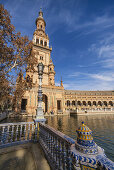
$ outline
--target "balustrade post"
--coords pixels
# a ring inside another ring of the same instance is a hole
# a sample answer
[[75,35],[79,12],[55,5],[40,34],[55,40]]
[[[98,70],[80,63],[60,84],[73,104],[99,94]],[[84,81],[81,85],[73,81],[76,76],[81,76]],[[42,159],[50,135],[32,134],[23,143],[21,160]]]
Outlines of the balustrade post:
[[18,124],[16,127],[16,130],[15,134],[16,132],[15,137],[15,141],[17,141],[18,129]]
[[63,170],[66,170],[66,155],[65,148],[65,144],[62,140],[62,164]]
[[11,144],[13,142],[14,130],[14,125],[12,125],[11,129],[12,127],[11,132]]
[[19,139],[21,142],[22,132],[22,126],[24,125],[20,125],[20,128]]
[[4,144],[6,140],[6,132],[5,131],[6,127],[4,125],[2,128],[2,136],[1,143]]
[[68,170],[72,170],[72,158],[71,157],[70,148],[68,144],[66,146],[66,156],[67,162],[66,160],[67,168]]
[[34,142],[37,142],[39,137],[39,122],[35,121],[35,138]]
[[30,128],[30,124],[28,124],[28,131],[27,140],[29,140]]

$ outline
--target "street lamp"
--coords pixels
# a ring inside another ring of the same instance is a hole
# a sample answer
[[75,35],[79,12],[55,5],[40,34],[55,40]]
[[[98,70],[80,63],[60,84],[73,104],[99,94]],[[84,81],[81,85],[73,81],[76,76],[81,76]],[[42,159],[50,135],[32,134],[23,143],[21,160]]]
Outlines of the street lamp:
[[36,117],[35,121],[39,122],[42,121],[40,122],[45,122],[46,120],[44,117],[42,105],[42,83],[43,73],[44,67],[43,63],[39,63],[37,67],[38,67],[38,74],[39,82],[38,97],[38,103],[36,111]]

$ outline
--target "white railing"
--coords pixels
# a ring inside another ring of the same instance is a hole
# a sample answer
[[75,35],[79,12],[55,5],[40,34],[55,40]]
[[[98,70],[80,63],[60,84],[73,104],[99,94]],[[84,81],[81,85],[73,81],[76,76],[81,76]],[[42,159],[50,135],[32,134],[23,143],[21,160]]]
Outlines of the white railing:
[[20,122],[18,123],[6,123],[0,124],[0,148],[4,147],[2,146],[13,145],[15,142],[15,144],[17,143],[21,143],[33,141],[35,138],[35,127],[34,122]]

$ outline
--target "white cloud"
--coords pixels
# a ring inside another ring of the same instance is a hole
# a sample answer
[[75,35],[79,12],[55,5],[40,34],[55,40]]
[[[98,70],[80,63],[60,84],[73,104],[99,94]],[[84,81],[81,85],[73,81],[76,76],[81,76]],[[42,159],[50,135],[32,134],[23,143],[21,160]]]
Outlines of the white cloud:
[[106,82],[109,81],[114,81],[114,73],[113,75],[109,75],[95,74],[90,74],[90,77],[93,78],[97,80],[106,81]]
[[108,71],[103,71],[105,72],[100,72],[95,74],[89,73],[78,72],[71,74],[68,76],[69,80],[70,81],[64,82],[63,81],[65,89],[83,90],[113,90],[114,88],[114,72]]
[[101,67],[106,68],[114,69],[114,34],[112,33],[108,34],[103,36],[105,37],[102,37],[103,35],[100,37],[102,38],[99,42],[92,44],[88,50],[88,52],[89,52],[96,57],[97,61],[98,60],[100,61],[96,62],[96,64],[100,63],[101,65]]

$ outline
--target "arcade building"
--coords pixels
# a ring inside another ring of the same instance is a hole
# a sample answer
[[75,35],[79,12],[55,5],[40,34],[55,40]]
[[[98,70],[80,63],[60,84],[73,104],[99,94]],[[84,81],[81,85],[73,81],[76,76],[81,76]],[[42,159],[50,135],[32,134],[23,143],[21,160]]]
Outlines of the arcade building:
[[49,38],[45,31],[46,23],[43,17],[43,12],[40,10],[38,18],[36,20],[36,29],[33,34],[33,50],[37,59],[37,63],[34,69],[34,73],[31,69],[31,68],[27,67],[26,74],[26,80],[31,79],[32,83],[32,88],[28,89],[26,89],[22,98],[21,103],[21,110],[27,113],[28,115],[29,116],[36,115],[36,111],[38,103],[38,89],[39,85],[38,72],[37,64],[42,62],[44,66],[43,77],[42,81],[43,103],[43,107],[44,113],[45,115],[49,115],[52,113],[56,115],[57,114],[66,114],[69,112],[76,113],[76,114],[80,113],[95,112],[102,112],[107,111],[111,112],[114,111],[114,91],[89,91],[69,90],[65,90],[64,87],[62,80],[61,79],[60,86],[56,86],[55,83],[55,73],[54,66],[53,62],[51,58],[51,53],[52,49],[49,44]]

